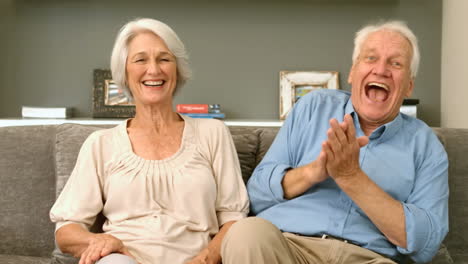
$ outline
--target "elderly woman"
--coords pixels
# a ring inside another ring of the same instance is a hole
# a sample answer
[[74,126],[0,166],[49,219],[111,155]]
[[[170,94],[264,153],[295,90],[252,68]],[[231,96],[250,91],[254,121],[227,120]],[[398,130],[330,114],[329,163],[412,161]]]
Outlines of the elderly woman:
[[[173,30],[164,23],[150,19],[138,19],[125,25],[118,34],[112,54],[111,63],[112,74],[115,82],[131,96],[136,106],[136,116],[113,128],[98,131],[89,136],[82,147],[75,167],[64,189],[51,210],[51,220],[56,223],[56,241],[61,250],[80,258],[80,264],[99,263],[139,263],[144,264],[191,263],[221,263],[220,245],[224,235],[234,221],[244,218],[248,211],[248,198],[241,176],[239,163],[230,133],[220,120],[194,119],[175,113],[172,108],[174,93],[188,80],[190,73],[186,51],[183,44]],[[101,210],[106,218],[102,234],[91,233],[89,229]]]

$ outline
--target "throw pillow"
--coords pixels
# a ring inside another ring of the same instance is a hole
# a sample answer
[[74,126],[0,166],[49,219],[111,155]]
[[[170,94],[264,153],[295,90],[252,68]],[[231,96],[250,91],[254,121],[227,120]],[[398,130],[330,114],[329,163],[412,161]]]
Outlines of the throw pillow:
[[255,160],[256,155],[258,146],[258,133],[255,128],[247,127],[229,127],[232,136],[237,152],[241,168],[242,176],[245,184],[250,177],[256,165]]

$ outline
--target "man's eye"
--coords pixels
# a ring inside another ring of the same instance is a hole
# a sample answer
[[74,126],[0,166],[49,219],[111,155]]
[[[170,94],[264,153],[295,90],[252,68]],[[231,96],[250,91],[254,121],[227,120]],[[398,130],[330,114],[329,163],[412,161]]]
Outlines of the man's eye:
[[144,59],[136,59],[135,62],[143,62],[146,60]]
[[366,59],[368,61],[375,61],[376,59],[376,57],[374,56],[367,56]]
[[403,63],[399,61],[391,61],[391,63],[390,63],[392,67],[399,69],[403,67]]

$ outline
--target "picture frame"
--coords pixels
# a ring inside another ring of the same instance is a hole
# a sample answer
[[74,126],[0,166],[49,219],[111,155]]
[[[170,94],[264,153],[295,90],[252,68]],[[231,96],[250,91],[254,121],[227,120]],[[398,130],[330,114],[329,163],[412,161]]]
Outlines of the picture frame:
[[279,109],[279,116],[280,120],[285,120],[290,111],[298,100],[307,93],[319,89],[339,89],[339,73],[335,71],[280,71],[280,86]]
[[109,69],[94,69],[93,74],[94,83],[93,98],[93,107],[92,114],[94,118],[129,118],[135,116],[135,106],[130,99],[126,96],[124,92],[116,86],[112,79],[111,73]]

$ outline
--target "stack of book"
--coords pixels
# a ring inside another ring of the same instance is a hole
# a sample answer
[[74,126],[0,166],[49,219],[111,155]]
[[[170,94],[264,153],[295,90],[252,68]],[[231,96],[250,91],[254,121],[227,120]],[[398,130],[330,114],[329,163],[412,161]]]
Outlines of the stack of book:
[[223,119],[225,118],[225,114],[221,112],[220,105],[218,104],[177,104],[176,107],[177,112],[191,117],[194,118],[210,118]]
[[25,118],[59,118],[59,119],[72,117],[71,116],[71,108],[63,107],[39,107],[23,106],[22,109],[22,117]]

